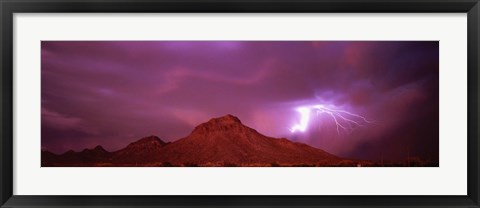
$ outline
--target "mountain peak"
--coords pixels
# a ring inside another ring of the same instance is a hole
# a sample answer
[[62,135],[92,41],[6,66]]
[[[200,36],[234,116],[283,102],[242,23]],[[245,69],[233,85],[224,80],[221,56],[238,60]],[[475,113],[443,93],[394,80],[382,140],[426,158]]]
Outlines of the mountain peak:
[[97,145],[94,149],[96,151],[107,152],[101,145]]
[[144,137],[137,141],[132,143],[132,144],[136,144],[153,143],[159,143],[163,145],[164,144],[166,143],[159,138],[159,137],[152,135],[150,136]]
[[193,132],[200,133],[207,132],[211,132],[219,130],[225,131],[225,130],[233,128],[240,128],[244,127],[240,120],[236,117],[232,115],[228,114],[227,115],[220,117],[210,119],[209,121],[201,124],[196,127],[193,131]]
[[167,143],[161,140],[159,137],[155,136],[152,135],[152,136],[145,137],[140,139],[137,141],[131,143],[125,148],[118,151],[143,151],[147,150],[160,148],[166,145]]
[[150,161],[154,159],[156,154],[160,151],[161,148],[168,144],[160,139],[160,138],[154,135],[142,138],[137,141],[131,143],[126,147],[115,152],[114,160],[115,159],[125,162],[142,161]]
[[222,123],[240,123],[241,125],[241,122],[239,118],[230,114],[228,114],[224,116],[211,119],[209,122]]
[[84,153],[105,153],[109,152],[105,150],[101,145],[98,145],[92,149],[85,148],[83,151],[80,152]]

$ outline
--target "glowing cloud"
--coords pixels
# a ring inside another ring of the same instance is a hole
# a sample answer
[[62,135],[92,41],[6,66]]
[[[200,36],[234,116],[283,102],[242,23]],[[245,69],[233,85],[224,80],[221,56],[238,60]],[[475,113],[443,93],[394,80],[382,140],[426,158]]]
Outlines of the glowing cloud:
[[297,131],[299,131],[304,132],[307,128],[310,118],[311,109],[306,107],[301,107],[297,109],[301,116],[300,123],[295,125],[291,128],[291,132],[293,133]]

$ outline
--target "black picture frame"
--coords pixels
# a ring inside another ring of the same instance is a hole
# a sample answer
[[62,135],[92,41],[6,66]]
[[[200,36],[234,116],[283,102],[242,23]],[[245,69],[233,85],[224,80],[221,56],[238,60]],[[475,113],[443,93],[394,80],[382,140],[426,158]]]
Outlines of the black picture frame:
[[[1,70],[0,111],[2,122],[0,130],[1,139],[0,146],[1,151],[0,160],[0,201],[1,207],[154,207],[339,207],[370,207],[374,206],[389,207],[479,207],[479,130],[478,125],[479,61],[479,21],[480,5],[478,0],[353,0],[184,0],[72,0],[0,0],[1,16],[1,52],[0,56]],[[464,196],[376,196],[369,195],[361,196],[204,196],[91,196],[87,195],[77,196],[35,196],[13,195],[13,120],[13,110],[15,106],[13,102],[13,13],[116,13],[118,12],[133,13],[152,13],[156,12],[175,13],[197,12],[228,13],[256,13],[260,12],[271,13],[314,13],[318,12],[341,13],[416,13],[420,12],[431,13],[468,13],[468,153],[468,194]]]

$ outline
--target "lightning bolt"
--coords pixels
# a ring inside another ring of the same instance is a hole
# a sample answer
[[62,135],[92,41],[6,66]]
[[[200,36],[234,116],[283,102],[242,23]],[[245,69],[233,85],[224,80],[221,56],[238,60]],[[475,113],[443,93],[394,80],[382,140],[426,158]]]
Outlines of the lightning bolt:
[[327,115],[332,119],[336,126],[337,133],[339,134],[343,132],[349,133],[358,127],[361,127],[367,124],[372,124],[373,122],[368,120],[363,116],[343,110],[329,108],[322,105],[314,105],[312,106],[307,106],[296,108],[300,115],[300,122],[292,126],[289,130],[293,133],[298,132],[305,132],[309,125],[312,112],[314,112],[316,116]]

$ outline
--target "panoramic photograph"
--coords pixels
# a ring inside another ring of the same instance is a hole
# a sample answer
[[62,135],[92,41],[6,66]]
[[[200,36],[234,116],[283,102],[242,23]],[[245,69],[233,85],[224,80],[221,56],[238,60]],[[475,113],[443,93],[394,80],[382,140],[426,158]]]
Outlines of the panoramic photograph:
[[439,41],[41,41],[41,148],[41,167],[356,167],[439,167]]

